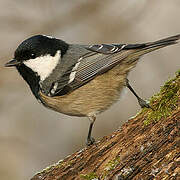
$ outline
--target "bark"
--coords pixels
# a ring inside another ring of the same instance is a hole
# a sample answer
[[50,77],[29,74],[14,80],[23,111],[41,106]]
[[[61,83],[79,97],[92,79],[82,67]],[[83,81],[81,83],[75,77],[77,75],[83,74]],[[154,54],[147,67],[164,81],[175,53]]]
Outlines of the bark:
[[180,71],[174,79],[167,82],[161,90],[159,94],[155,96],[151,99],[151,105],[154,110],[148,109],[143,110],[135,117],[129,120],[119,129],[110,135],[105,137],[99,142],[71,155],[51,166],[36,174],[31,180],[66,180],[73,179],[77,180],[90,179],[107,179],[118,180],[131,179],[135,180],[168,179],[179,179],[180,167],[180,91]]

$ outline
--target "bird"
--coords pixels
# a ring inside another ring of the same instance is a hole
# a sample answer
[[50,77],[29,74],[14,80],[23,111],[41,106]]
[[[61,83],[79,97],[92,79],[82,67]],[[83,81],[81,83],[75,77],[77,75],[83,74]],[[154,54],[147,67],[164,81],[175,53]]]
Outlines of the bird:
[[146,54],[156,50],[167,46],[176,44],[180,38],[180,34],[173,36],[156,41],[147,43],[129,44],[124,43],[118,44],[88,44],[90,45],[72,44],[68,43],[60,39],[54,37],[43,35],[35,35],[23,41],[17,48],[14,53],[14,58],[5,64],[5,67],[15,67],[20,74],[29,86],[36,99],[44,106],[53,110],[70,116],[87,117],[90,121],[90,123],[86,143],[88,146],[94,144],[95,140],[92,136],[92,129],[97,115],[105,111],[113,104],[118,101],[123,88],[126,87],[135,95],[141,108],[151,108],[151,106],[137,94],[130,84],[128,78],[129,72],[134,68],[141,57]]

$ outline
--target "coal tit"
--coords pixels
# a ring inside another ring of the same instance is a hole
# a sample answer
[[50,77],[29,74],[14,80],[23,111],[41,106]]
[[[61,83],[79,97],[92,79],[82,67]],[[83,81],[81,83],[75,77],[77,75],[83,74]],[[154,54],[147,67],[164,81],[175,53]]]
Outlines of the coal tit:
[[96,118],[96,115],[104,111],[117,101],[124,86],[127,86],[133,93],[136,96],[141,107],[150,107],[145,101],[138,96],[130,85],[127,79],[127,76],[130,71],[136,64],[141,56],[152,51],[177,43],[177,40],[180,39],[180,34],[178,35],[153,42],[138,44],[107,44],[89,45],[69,44],[59,39],[43,35],[36,35],[25,40],[19,45],[14,54],[14,59],[5,64],[6,67],[15,66],[19,73],[28,84],[32,92],[38,101],[40,101],[43,105],[56,111],[71,116],[88,117],[90,120],[90,125],[88,133],[87,142],[88,145],[92,144],[94,140],[91,136],[92,127]]

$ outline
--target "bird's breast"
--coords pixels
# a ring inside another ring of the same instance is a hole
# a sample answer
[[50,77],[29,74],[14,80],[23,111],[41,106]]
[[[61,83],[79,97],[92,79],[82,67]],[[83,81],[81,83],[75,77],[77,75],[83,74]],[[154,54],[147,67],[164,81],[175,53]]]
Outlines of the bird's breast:
[[127,65],[121,65],[121,67],[117,66],[111,70],[103,74],[98,76],[92,80],[90,82],[79,88],[70,93],[63,96],[59,96],[51,97],[47,96],[41,92],[40,91],[40,96],[45,105],[54,110],[61,113],[73,116],[88,116],[88,114],[104,112],[107,109],[115,102],[119,99],[119,96],[122,89],[125,84],[126,77],[129,70],[128,67],[124,67]]

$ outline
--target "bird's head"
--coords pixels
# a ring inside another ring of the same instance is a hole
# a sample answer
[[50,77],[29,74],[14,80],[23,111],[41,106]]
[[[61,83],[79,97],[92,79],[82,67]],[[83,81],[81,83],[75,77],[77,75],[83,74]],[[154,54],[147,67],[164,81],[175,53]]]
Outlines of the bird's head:
[[41,35],[35,35],[25,40],[19,45],[15,51],[14,56],[12,60],[5,64],[6,67],[10,67],[14,66],[18,68],[26,66],[26,67],[30,69],[39,76],[42,81],[48,77],[56,66],[60,61],[62,56],[64,55],[68,48],[68,44],[61,40],[49,36]]

